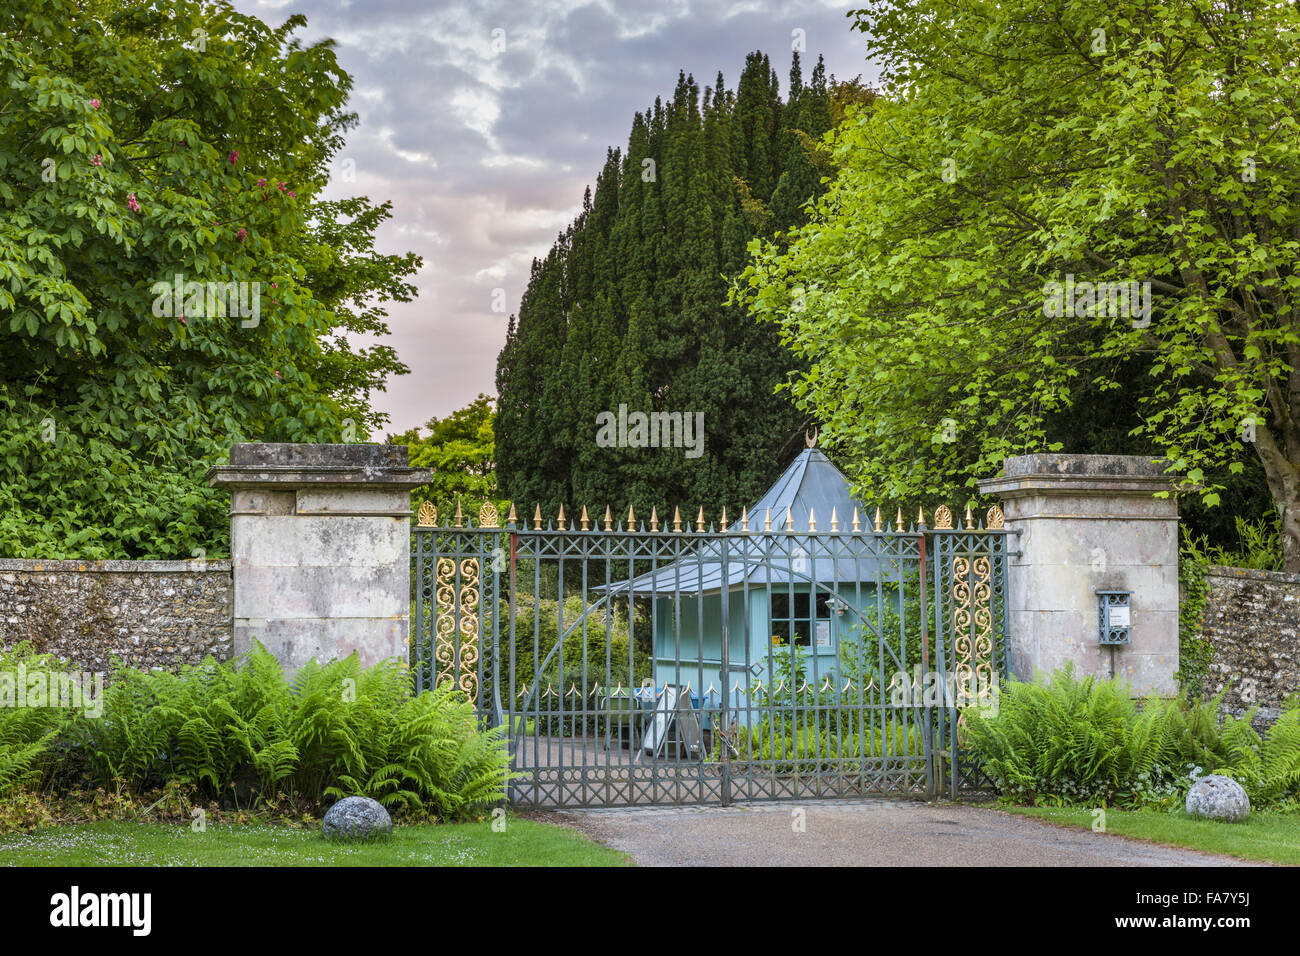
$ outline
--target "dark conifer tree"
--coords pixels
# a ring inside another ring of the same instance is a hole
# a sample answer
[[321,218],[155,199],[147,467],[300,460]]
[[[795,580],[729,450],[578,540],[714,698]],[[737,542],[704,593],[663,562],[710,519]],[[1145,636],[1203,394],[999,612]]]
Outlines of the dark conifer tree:
[[[597,514],[608,503],[624,515],[629,504],[647,518],[653,505],[666,518],[678,504],[691,517],[701,505],[713,521],[724,503],[735,516],[777,476],[801,445],[805,421],[775,389],[797,366],[770,326],[760,326],[726,302],[728,278],[744,268],[747,244],[759,231],[770,235],[803,220],[801,206],[823,188],[806,148],[831,126],[831,95],[820,59],[807,85],[795,55],[788,98],[783,104],[775,72],[765,54],[749,54],[735,91],[727,90],[720,72],[713,87],[701,90],[693,77],[681,73],[670,101],[659,100],[633,118],[626,153],[611,149],[581,212],[544,259],[537,261],[497,365],[496,472],[507,495],[530,514],[536,502],[550,515],[563,502],[574,514],[585,503]],[[596,416],[605,410],[617,414],[620,403],[630,411],[704,413],[704,442],[702,455],[688,459],[683,448],[598,447]]]

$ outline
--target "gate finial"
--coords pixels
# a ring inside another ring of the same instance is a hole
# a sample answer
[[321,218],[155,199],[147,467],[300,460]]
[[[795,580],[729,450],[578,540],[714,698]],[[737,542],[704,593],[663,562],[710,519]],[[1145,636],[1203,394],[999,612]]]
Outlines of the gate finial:
[[904,523],[900,505],[897,512],[896,528],[898,532],[904,532]]
[[436,525],[437,517],[437,512],[435,506],[430,502],[426,500],[420,504],[418,511],[418,526],[423,527],[432,527]]
[[628,516],[626,530],[629,532],[636,532],[636,522],[634,510],[632,505],[629,506]]
[[809,520],[809,532],[816,532],[815,508],[810,507]]
[[535,512],[533,520],[534,522],[534,530],[542,530],[542,516],[539,502],[535,507]]
[[793,532],[792,508],[788,506],[787,511],[785,529],[788,534]]
[[464,528],[463,519],[463,514],[460,502],[458,498],[455,516],[454,514],[455,522],[454,528]]
[[771,532],[771,509],[770,505],[766,510],[764,525],[764,531]]
[[748,523],[747,505],[742,505],[742,515],[741,517],[742,533],[749,533]]
[[588,511],[586,505],[583,505],[581,513],[581,530],[585,531],[589,530],[589,523]]
[[971,507],[968,502],[965,513],[965,530],[973,530],[974,527]]
[[675,506],[673,521],[673,531],[680,533],[681,529],[680,506]]
[[610,506],[607,503],[607,506],[604,518],[604,528],[603,530],[607,532],[612,531],[612,514]]
[[657,506],[652,506],[651,525],[651,532],[658,532]]
[[875,512],[874,521],[874,532],[882,532],[883,528],[882,515],[880,507],[878,505]]
[[837,510],[833,505],[831,519],[831,532],[837,532],[838,530]]
[[724,533],[728,531],[728,527],[726,507],[725,504],[722,509],[720,521],[721,521],[721,529]]
[[566,530],[566,521],[563,503],[561,503],[559,507],[558,518],[558,528],[562,531]]
[[507,521],[510,527],[514,527],[518,521],[517,515],[514,503],[511,501]]
[[698,512],[696,527],[697,533],[703,533],[705,530],[705,522],[703,509],[701,505]]
[[923,530],[926,526],[925,516],[922,508],[918,505],[918,510],[917,527]]

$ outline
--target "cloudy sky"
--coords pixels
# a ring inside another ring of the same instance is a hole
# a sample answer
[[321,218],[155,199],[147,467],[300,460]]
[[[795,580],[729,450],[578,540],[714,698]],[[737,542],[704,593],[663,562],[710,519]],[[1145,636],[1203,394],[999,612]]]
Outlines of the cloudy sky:
[[761,49],[771,57],[785,92],[792,45],[803,35],[805,78],[820,52],[831,75],[875,79],[875,71],[864,59],[864,40],[845,15],[854,4],[791,0],[629,2],[625,0],[496,0],[469,3],[438,0],[234,0],[235,8],[277,25],[294,12],[308,17],[305,40],[333,37],[341,64],[355,79],[351,106],[361,118],[340,158],[355,163],[355,182],[332,183],[328,198],[359,194],[394,203],[394,217],[378,237],[381,252],[414,251],[424,258],[416,301],[391,308],[391,340],[412,374],[395,379],[376,404],[392,416],[391,429],[399,432],[463,406],[481,392],[493,393],[495,362],[510,314],[516,313],[533,258],[542,255],[579,210],[584,188],[593,183],[609,146],[625,147],[634,112],[671,93],[680,69],[709,86],[720,69],[733,90],[747,52]]

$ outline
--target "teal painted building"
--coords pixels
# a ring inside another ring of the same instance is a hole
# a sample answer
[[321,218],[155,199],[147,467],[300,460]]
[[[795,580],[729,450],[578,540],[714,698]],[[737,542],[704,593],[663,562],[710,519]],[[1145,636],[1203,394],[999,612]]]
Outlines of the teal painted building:
[[[718,706],[725,687],[731,705],[742,717],[754,703],[753,686],[805,682],[811,687],[841,686],[877,646],[871,622],[883,573],[865,508],[851,496],[847,480],[819,449],[804,450],[741,521],[728,528],[731,537],[706,539],[691,553],[658,570],[614,585],[612,590],[651,599],[655,685],[689,687],[693,697],[708,710]],[[728,648],[728,667],[723,668],[724,615]],[[802,672],[797,674],[791,658],[802,658]],[[865,533],[853,534],[855,514]],[[851,660],[847,668],[840,655],[843,647]]]

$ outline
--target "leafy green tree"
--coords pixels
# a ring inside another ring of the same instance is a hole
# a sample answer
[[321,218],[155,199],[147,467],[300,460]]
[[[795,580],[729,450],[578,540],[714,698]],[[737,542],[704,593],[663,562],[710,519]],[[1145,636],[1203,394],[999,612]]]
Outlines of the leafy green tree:
[[432,418],[425,425],[430,434],[421,436],[419,428],[388,438],[389,443],[409,445],[409,461],[413,466],[432,468],[434,472],[432,482],[412,490],[412,501],[417,505],[426,499],[439,509],[440,520],[448,520],[458,501],[464,502],[465,513],[476,515],[479,507],[485,500],[500,503],[501,496],[495,477],[493,421],[495,416],[492,397],[480,394],[472,403],[442,419]]
[[328,41],[306,46],[292,36],[306,21],[295,15],[276,28],[211,0],[177,0],[167,3],[35,0],[0,11],[0,506],[0,554],[51,557],[186,557],[222,553],[228,532],[223,495],[205,485],[205,472],[237,441],[337,441],[366,436],[386,420],[370,408],[370,393],[403,368],[387,345],[354,352],[343,339],[346,333],[386,334],[383,303],[411,298],[415,256],[377,256],[373,231],[390,213],[362,198],[327,203],[316,199],[355,116],[344,109],[351,83]]
[[[1161,452],[1185,489],[1212,508],[1255,458],[1279,514],[1287,568],[1300,571],[1300,331],[1297,321],[1300,175],[1294,46],[1300,20],[1296,6],[1251,0],[1230,4],[1010,0],[1004,3],[880,0],[854,14],[873,58],[884,65],[884,97],[871,112],[853,111],[833,142],[839,175],[790,243],[754,242],[752,267],[736,290],[757,315],[778,322],[787,344],[810,363],[791,390],[801,407],[825,420],[825,438],[859,463],[861,491],[900,498],[942,496],[994,473],[1008,454],[1067,448],[1072,416],[1122,394],[1102,433],[1132,413],[1128,446],[1085,450]],[[1137,292],[1137,307],[1119,295]]]

